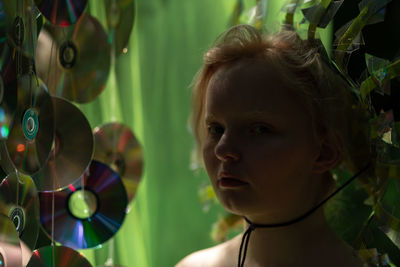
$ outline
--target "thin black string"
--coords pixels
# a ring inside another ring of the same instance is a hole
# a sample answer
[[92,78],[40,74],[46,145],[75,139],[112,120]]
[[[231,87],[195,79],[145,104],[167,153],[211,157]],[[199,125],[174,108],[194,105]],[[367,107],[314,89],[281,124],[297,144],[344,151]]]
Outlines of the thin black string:
[[[332,193],[326,198],[317,205],[305,213],[300,216],[293,219],[289,221],[281,223],[265,224],[256,224],[251,222],[245,217],[243,217],[249,225],[249,226],[243,235],[241,243],[239,252],[238,265],[239,267],[243,267],[245,262],[248,245],[251,233],[253,231],[257,228],[267,228],[282,227],[294,224],[304,219],[310,215],[323,205],[354,180],[362,173],[370,167],[371,163],[370,161],[366,166],[361,169],[352,177],[339,187]],[[243,258],[242,257],[242,251],[244,247]]]
[[[255,230],[255,225],[250,223],[248,228],[245,232],[242,238],[242,239],[239,252],[238,266],[244,266],[244,263],[246,256],[248,245],[249,239],[252,231]],[[241,260],[243,244],[245,243],[243,259],[242,258],[242,263]],[[246,221],[249,221],[246,219],[245,217]]]

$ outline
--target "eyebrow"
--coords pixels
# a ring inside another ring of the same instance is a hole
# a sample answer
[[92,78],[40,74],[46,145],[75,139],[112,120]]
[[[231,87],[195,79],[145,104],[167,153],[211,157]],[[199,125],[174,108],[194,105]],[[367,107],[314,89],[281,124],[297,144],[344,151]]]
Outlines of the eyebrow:
[[[256,110],[251,110],[253,111],[244,112],[239,115],[244,118],[271,118],[271,119],[276,116],[272,113],[272,112]],[[212,121],[218,119],[216,118],[218,117],[213,114],[209,114],[204,116],[204,120],[207,122]]]
[[275,115],[271,112],[266,111],[268,110],[259,111],[261,110],[255,110],[253,111],[244,112],[243,114],[244,116],[253,117],[265,117],[266,115],[269,116],[273,116]]
[[208,114],[210,115],[204,116],[204,121],[207,123],[216,119],[216,117],[212,114]]

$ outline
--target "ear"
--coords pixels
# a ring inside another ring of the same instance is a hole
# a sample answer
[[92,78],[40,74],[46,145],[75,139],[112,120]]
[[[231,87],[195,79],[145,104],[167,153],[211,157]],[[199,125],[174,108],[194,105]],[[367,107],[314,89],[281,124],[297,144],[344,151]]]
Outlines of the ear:
[[315,161],[313,168],[313,173],[321,174],[331,169],[337,165],[341,161],[343,152],[343,140],[338,133],[331,133],[327,134],[321,138],[321,142],[319,148],[319,153]]

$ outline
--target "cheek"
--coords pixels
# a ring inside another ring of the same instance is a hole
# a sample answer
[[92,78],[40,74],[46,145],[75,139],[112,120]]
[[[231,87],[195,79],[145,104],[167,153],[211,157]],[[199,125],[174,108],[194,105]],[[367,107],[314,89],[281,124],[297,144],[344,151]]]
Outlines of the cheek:
[[285,183],[290,183],[293,178],[306,175],[311,170],[311,155],[308,149],[305,145],[287,141],[284,139],[276,139],[272,142],[270,142],[250,148],[254,153],[248,153],[247,163],[249,174],[253,176],[256,179],[260,179],[267,183],[276,183],[280,182]]
[[217,160],[217,159],[214,152],[214,146],[208,143],[207,145],[207,143],[203,145],[202,150],[202,155],[205,168],[211,180],[213,180],[214,176],[216,176]]

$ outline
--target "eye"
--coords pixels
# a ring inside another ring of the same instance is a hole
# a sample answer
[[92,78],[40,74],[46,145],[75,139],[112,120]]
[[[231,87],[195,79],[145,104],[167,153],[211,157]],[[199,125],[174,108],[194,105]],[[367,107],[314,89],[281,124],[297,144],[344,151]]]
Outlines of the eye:
[[222,135],[224,131],[224,128],[220,125],[216,123],[211,123],[207,125],[207,131],[209,135],[214,137]]
[[255,124],[251,126],[250,131],[251,133],[255,134],[260,135],[268,133],[272,132],[271,131],[270,127],[264,124]]

